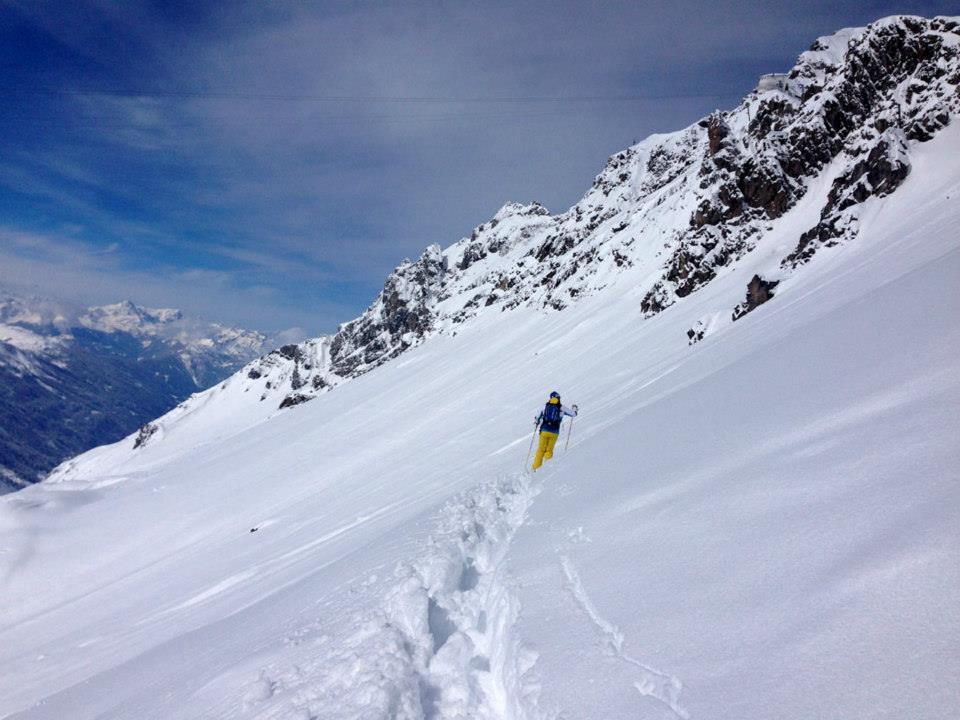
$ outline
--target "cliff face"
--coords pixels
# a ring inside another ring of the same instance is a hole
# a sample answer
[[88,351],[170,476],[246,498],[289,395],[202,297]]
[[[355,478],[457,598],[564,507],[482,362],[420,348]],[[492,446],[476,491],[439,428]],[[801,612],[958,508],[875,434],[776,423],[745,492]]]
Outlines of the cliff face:
[[900,15],[818,39],[787,74],[768,77],[733,110],[717,112],[679,132],[653,136],[612,156],[583,197],[568,211],[553,216],[539,204],[510,203],[466,237],[444,250],[432,245],[415,261],[405,261],[388,277],[380,294],[361,316],[341,326],[336,334],[275,351],[246,369],[261,399],[276,406],[297,404],[380,365],[437,333],[451,332],[480,313],[508,311],[524,304],[556,312],[616,281],[641,290],[638,316],[652,316],[696,291],[749,255],[778,222],[802,205],[803,230],[794,235],[775,269],[756,279],[745,303],[733,297],[725,311],[738,318],[773,297],[773,288],[824,248],[856,239],[861,211],[869,202],[893,193],[911,172],[910,147],[929,140],[956,118],[960,107],[960,21],[955,18],[925,19]]
[[697,149],[701,153],[697,207],[687,227],[673,238],[666,272],[645,297],[642,310],[654,314],[713,279],[717,270],[752,250],[768,222],[782,216],[806,194],[813,180],[830,167],[833,177],[828,199],[822,208],[819,222],[799,237],[795,249],[783,259],[782,266],[790,269],[809,260],[818,249],[856,236],[859,206],[867,200],[894,192],[910,171],[908,144],[927,141],[950,122],[960,108],[960,47],[960,24],[956,19],[896,17],[880,21],[865,29],[847,30],[817,40],[777,87],[752,94],[735,111],[714,114],[699,124],[707,138]]

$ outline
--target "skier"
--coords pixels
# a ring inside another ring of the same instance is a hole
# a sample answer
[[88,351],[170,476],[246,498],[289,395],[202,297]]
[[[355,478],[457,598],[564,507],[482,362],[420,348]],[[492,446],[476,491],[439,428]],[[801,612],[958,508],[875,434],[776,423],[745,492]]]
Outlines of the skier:
[[535,425],[540,428],[539,443],[532,467],[533,471],[540,468],[544,460],[550,460],[553,454],[553,450],[559,435],[561,423],[564,415],[571,417],[577,417],[578,407],[574,404],[570,410],[561,404],[559,392],[553,391],[542,412],[535,418]]

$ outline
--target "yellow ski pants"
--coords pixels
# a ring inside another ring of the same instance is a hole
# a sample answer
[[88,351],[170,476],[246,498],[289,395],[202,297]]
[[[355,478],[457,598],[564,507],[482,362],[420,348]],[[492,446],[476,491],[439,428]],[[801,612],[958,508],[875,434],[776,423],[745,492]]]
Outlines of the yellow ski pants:
[[544,460],[549,460],[552,458],[555,445],[559,434],[547,431],[541,431],[539,438],[539,443],[532,467],[533,470],[540,468]]

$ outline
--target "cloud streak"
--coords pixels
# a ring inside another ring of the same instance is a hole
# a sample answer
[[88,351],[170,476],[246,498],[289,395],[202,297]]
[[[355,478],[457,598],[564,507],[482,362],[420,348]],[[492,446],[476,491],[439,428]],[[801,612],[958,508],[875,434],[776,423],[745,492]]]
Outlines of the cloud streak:
[[[7,290],[21,295],[34,294],[66,299],[77,305],[107,304],[119,298],[130,298],[144,306],[176,306],[193,315],[214,321],[265,328],[272,332],[291,330],[290,325],[308,327],[315,325],[317,312],[325,313],[327,317],[341,317],[352,308],[319,298],[298,312],[288,307],[283,293],[276,287],[248,282],[238,284],[235,273],[221,270],[185,269],[169,266],[146,270],[127,267],[114,244],[101,249],[71,238],[28,233],[0,228],[0,283]],[[302,335],[303,331],[294,326],[292,334]],[[277,317],[289,320],[288,324],[278,324]]]
[[[557,212],[575,202],[609,154],[650,133],[680,129],[715,108],[734,105],[762,72],[786,69],[815,36],[892,12],[890,2],[869,2],[846,8],[827,2],[519,3],[364,2],[318,6],[297,2],[196,3],[184,8],[134,1],[45,5],[23,1],[0,6],[10,29],[7,53],[37,60],[10,77],[15,109],[0,110],[0,208],[7,231],[34,232],[71,253],[113,247],[106,262],[88,268],[98,285],[117,293],[150,293],[152,304],[182,304],[183,297],[208,317],[227,311],[237,321],[267,329],[296,324],[318,334],[362,310],[400,258],[418,254],[428,243],[453,243],[510,200],[538,200]],[[50,273],[20,245],[3,247],[4,271],[17,266],[39,290],[79,293],[92,284],[52,257]],[[916,12],[946,12],[947,3],[920,2]]]

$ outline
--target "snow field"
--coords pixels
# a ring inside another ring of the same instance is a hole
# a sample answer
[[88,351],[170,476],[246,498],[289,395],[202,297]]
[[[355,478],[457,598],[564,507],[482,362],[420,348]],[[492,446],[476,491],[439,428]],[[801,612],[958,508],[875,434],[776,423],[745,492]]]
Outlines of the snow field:
[[[351,631],[335,643],[324,631],[330,628],[320,621],[301,626],[287,637],[285,657],[257,666],[256,676],[240,693],[210,712],[211,716],[274,718],[461,718],[535,718],[538,685],[530,672],[537,657],[512,633],[519,609],[502,565],[512,537],[538,490],[527,475],[517,474],[463,492],[424,519],[431,531],[415,545],[419,556],[398,563],[387,575],[382,593],[372,609],[354,614]],[[359,584],[368,588],[377,584],[379,579],[374,573]],[[202,698],[218,688],[207,686],[197,693]]]
[[957,704],[955,643],[960,633],[960,619],[949,602],[960,586],[960,573],[951,558],[960,546],[954,409],[960,401],[960,368],[955,351],[960,338],[946,320],[959,309],[956,300],[904,311],[901,298],[922,295],[922,288],[944,288],[960,276],[960,255],[955,251],[795,331],[744,362],[716,367],[715,373],[650,404],[637,397],[638,412],[570,455],[538,498],[511,549],[511,568],[525,580],[518,599],[537,612],[524,615],[518,629],[521,637],[550,639],[537,664],[542,694],[573,717],[603,706],[607,716],[670,717],[658,705],[629,696],[642,674],[620,657],[619,636],[629,657],[683,682],[682,707],[693,717],[951,717]]

